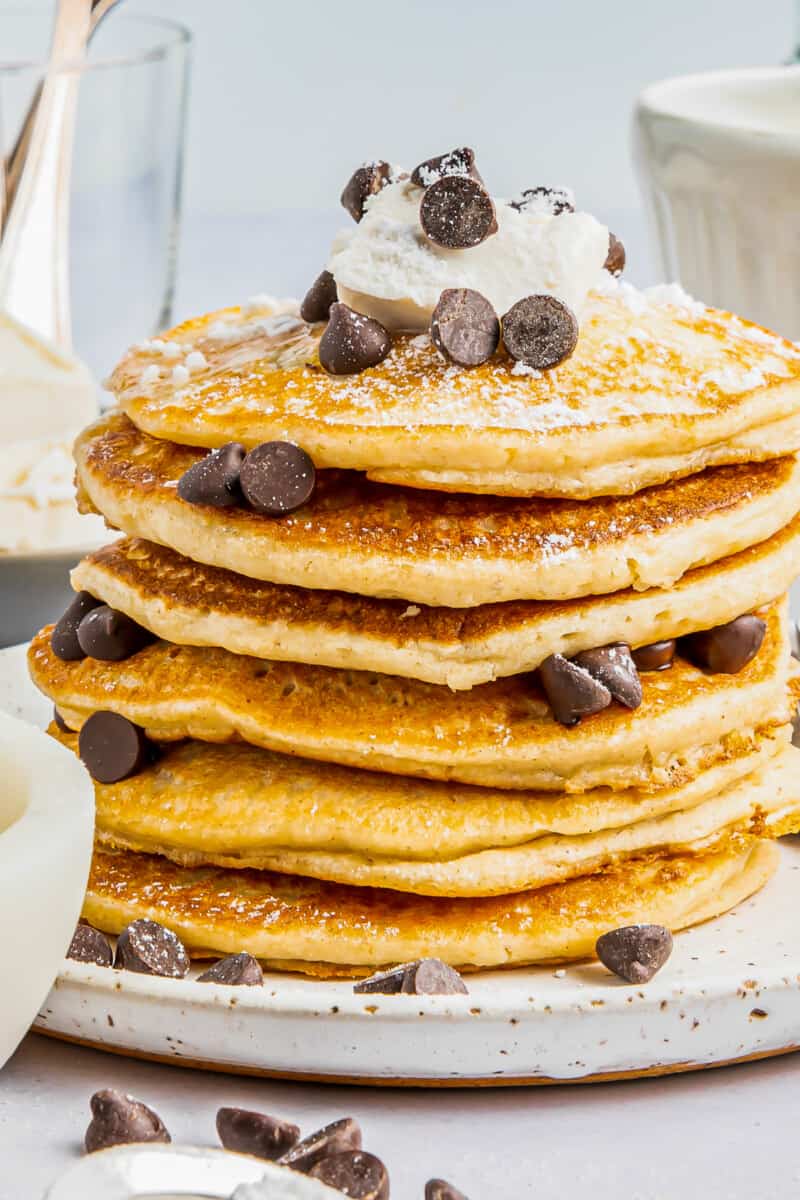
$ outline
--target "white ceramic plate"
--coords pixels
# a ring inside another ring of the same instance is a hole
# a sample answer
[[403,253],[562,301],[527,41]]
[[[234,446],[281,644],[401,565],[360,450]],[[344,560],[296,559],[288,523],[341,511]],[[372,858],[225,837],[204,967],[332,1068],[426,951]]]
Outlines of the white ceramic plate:
[[[624,986],[596,963],[565,968],[498,972],[470,977],[468,997],[356,996],[347,982],[329,983],[276,974],[268,975],[263,988],[238,988],[150,977],[67,962],[39,1017],[36,1028],[51,1035],[131,1055],[234,1072],[379,1084],[507,1084],[625,1077],[696,1068],[784,1052],[800,1047],[800,841],[785,844],[781,872],[758,896],[722,918],[679,936],[670,962],[646,988]],[[22,647],[0,652],[0,706],[43,725],[51,709],[28,683]]]

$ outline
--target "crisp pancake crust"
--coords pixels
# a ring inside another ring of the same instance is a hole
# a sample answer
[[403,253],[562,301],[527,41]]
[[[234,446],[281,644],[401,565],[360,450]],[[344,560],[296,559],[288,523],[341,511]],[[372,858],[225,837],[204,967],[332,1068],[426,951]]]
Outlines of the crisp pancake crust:
[[[577,349],[571,358],[545,374],[517,371],[504,355],[466,371],[445,362],[426,337],[398,336],[386,361],[356,376],[331,377],[319,367],[317,345],[323,326],[270,322],[273,305],[246,314],[233,308],[190,321],[166,335],[166,343],[179,344],[178,359],[189,349],[200,349],[208,365],[185,384],[175,384],[162,345],[133,348],[115,371],[110,385],[137,426],[163,439],[213,447],[235,438],[249,446],[280,437],[302,444],[319,466],[385,471],[423,487],[448,486],[442,463],[455,477],[450,486],[524,494],[588,495],[636,488],[717,463],[758,455],[766,440],[746,434],[796,414],[800,403],[800,354],[791,343],[720,311],[647,301],[627,287],[609,282],[607,295],[595,295],[583,317]],[[142,384],[142,373],[148,367],[160,368],[161,379]],[[797,447],[797,424],[791,442],[779,445],[778,454]]]
[[198,956],[246,951],[279,967],[316,974],[366,974],[372,968],[432,955],[460,967],[486,968],[591,957],[597,937],[611,928],[651,921],[677,930],[718,915],[759,889],[778,867],[778,850],[772,843],[737,834],[702,854],[645,856],[599,874],[511,896],[448,900],[407,895],[370,888],[353,888],[267,872],[227,871],[217,868],[182,868],[156,856],[96,849],[83,914],[94,926],[116,934],[130,921],[144,916],[169,926]]
[[591,501],[517,500],[479,496],[448,496],[373,483],[354,473],[321,472],[315,495],[306,506],[283,518],[273,519],[243,508],[217,509],[185,503],[176,496],[177,479],[202,456],[198,450],[157,440],[139,432],[124,416],[113,412],[85,430],[75,445],[81,508],[101,512],[113,527],[169,547],[196,560],[271,582],[458,607],[521,599],[559,600],[634,588],[667,587],[687,571],[764,541],[794,518],[800,504],[800,466],[793,456],[753,465],[721,467],[629,497]]
[[501,677],[533,670],[551,653],[568,655],[616,640],[639,646],[721,624],[783,595],[796,575],[800,556],[800,517],[792,523],[768,540],[717,563],[689,572],[670,589],[633,590],[569,602],[511,602],[468,609],[420,607],[397,601],[265,583],[190,560],[166,548],[138,539],[122,539],[87,556],[72,573],[73,588],[87,591],[172,643],[220,647],[256,657],[400,675],[463,690]]
[[56,705],[69,725],[77,729],[91,712],[110,708],[143,726],[157,741],[190,737],[219,742],[241,739],[268,749],[370,769],[505,788],[540,788],[579,791],[596,786],[678,785],[726,754],[726,744],[753,744],[757,727],[784,725],[790,719],[789,656],[785,603],[763,610],[768,630],[758,655],[738,675],[709,675],[680,659],[667,672],[643,674],[643,703],[632,713],[615,704],[568,730],[557,723],[532,677],[518,676],[460,693],[412,680],[250,658],[211,648],[177,647],[159,641],[120,664],[93,660],[63,662],[50,648],[50,627],[32,641],[28,661],[33,681]]

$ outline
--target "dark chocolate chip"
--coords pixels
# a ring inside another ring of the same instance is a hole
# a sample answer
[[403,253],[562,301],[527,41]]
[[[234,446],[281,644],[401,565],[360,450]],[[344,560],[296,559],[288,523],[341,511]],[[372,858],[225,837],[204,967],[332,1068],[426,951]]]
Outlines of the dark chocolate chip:
[[78,627],[85,616],[94,608],[102,604],[102,601],[95,598],[85,591],[80,591],[74,598],[54,627],[51,636],[51,647],[55,655],[63,661],[77,661],[84,658],[85,654],[79,643],[77,635]]
[[68,733],[72,732],[62,716],[58,709],[54,705],[53,710],[53,720],[57,727],[61,732]]
[[72,960],[106,967],[111,965],[113,960],[113,952],[108,938],[99,930],[84,922],[80,922],[77,926],[67,953],[67,958]]
[[385,1165],[375,1156],[362,1150],[348,1150],[326,1156],[309,1170],[309,1175],[354,1200],[389,1200],[389,1177]]
[[411,964],[402,964],[389,970],[377,973],[356,983],[353,988],[355,994],[396,994],[401,992],[407,968]]
[[305,504],[313,493],[316,481],[315,467],[310,457],[301,447],[289,442],[276,441],[261,444],[247,454],[241,466],[241,485],[245,498],[252,508],[265,515],[278,516],[288,514]]
[[444,995],[467,994],[468,990],[459,972],[438,958],[424,958],[407,965],[402,986],[402,993],[421,995]]
[[626,265],[626,255],[624,245],[613,233],[609,233],[609,250],[604,265],[604,269],[615,276],[621,275]]
[[510,201],[510,205],[517,210],[545,215],[560,215],[564,213],[571,213],[575,211],[574,202],[571,192],[565,188],[539,186],[529,189],[525,189],[516,197]]
[[433,157],[419,164],[411,174],[411,183],[427,188],[444,177],[465,176],[482,183],[482,179],[476,168],[474,151],[468,147],[459,147],[445,154]]
[[263,972],[257,959],[247,952],[243,952],[228,956],[215,963],[207,970],[197,977],[197,982],[211,982],[228,985],[257,986],[263,985]]
[[494,204],[486,189],[477,180],[461,175],[445,177],[432,184],[424,193],[420,206],[420,222],[425,233],[432,242],[447,248],[468,248],[476,246],[498,230]]
[[89,1153],[122,1144],[145,1143],[169,1143],[171,1138],[159,1116],[145,1104],[114,1089],[103,1089],[92,1096],[90,1102],[92,1118],[85,1135],[85,1149]]
[[601,962],[611,971],[632,984],[646,983],[659,971],[671,954],[673,941],[670,931],[661,925],[640,924],[616,929],[601,936],[596,943],[596,953]]
[[639,672],[661,671],[671,667],[673,663],[676,649],[676,639],[667,639],[636,648],[631,654]]
[[279,1158],[278,1162],[297,1171],[307,1173],[320,1161],[329,1155],[351,1150],[360,1150],[362,1146],[362,1136],[360,1127],[354,1119],[347,1117],[334,1122],[304,1138]]
[[500,322],[490,302],[476,290],[465,288],[444,289],[433,312],[431,322],[431,337],[438,350],[450,361],[458,366],[471,367],[485,362],[496,352],[500,338]]
[[378,321],[357,312],[341,302],[336,302],[331,306],[328,324],[321,338],[318,349],[320,362],[324,369],[334,375],[356,374],[383,361],[391,349],[391,339],[389,333]]
[[155,640],[154,635],[125,614],[103,603],[89,612],[80,623],[77,634],[79,643],[86,656],[102,661],[121,661],[130,657]]
[[384,161],[376,161],[359,166],[349,180],[341,195],[341,203],[357,223],[363,218],[365,204],[368,198],[379,191],[391,180],[391,165]]
[[331,306],[337,299],[337,287],[334,277],[330,271],[323,270],[306,294],[300,307],[300,315],[302,319],[310,323],[327,321]]
[[612,699],[610,691],[584,669],[559,654],[554,654],[545,659],[540,667],[540,680],[557,721],[568,727],[576,725],[582,717],[594,714],[608,707]]
[[554,296],[543,294],[525,297],[516,303],[505,315],[502,320],[503,341],[508,352],[513,358],[539,370],[547,370],[557,365],[572,355],[578,342],[578,323],[573,311]]
[[300,1136],[300,1130],[297,1125],[269,1115],[232,1107],[221,1107],[216,1115],[216,1128],[222,1145],[227,1150],[248,1154],[271,1161],[278,1159],[296,1144]]
[[84,723],[79,734],[78,751],[80,757],[93,779],[101,783],[116,783],[140,772],[153,760],[155,749],[142,728],[117,713],[101,710],[92,714]]
[[636,709],[642,702],[642,688],[637,669],[629,646],[625,643],[619,642],[581,652],[575,655],[572,662],[581,667],[608,689],[612,697],[629,709]]
[[182,978],[188,974],[190,967],[188,954],[178,936],[157,922],[142,917],[128,925],[118,936],[114,967],[148,975]]
[[425,1200],[467,1200],[466,1196],[451,1184],[444,1180],[440,1179],[431,1179],[426,1183],[425,1190]]
[[713,673],[735,674],[744,668],[758,653],[766,633],[766,623],[755,615],[743,615],[726,624],[682,638],[680,645],[687,658],[696,665]]
[[242,498],[239,483],[240,470],[246,452],[244,446],[232,441],[208,454],[187,470],[178,481],[177,492],[179,498],[190,504],[205,505],[216,508],[226,508],[240,503]]

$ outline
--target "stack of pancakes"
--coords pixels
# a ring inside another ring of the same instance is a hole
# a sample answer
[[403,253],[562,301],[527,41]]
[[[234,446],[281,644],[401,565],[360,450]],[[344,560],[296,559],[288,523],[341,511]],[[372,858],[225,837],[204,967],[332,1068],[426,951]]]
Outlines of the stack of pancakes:
[[[31,644],[30,673],[58,710],[54,735],[77,750],[77,732],[93,714],[113,711],[146,732],[157,751],[125,778],[97,784],[97,848],[84,911],[90,922],[113,934],[138,916],[160,920],[199,955],[246,950],[276,967],[326,975],[367,973],[377,967],[431,954],[464,969],[586,957],[608,929],[646,920],[678,929],[723,912],[762,885],[776,867],[775,837],[800,829],[800,775],[789,729],[795,703],[785,596],[800,556],[800,350],[736,317],[697,305],[673,288],[644,294],[612,281],[591,298],[574,355],[548,372],[522,368],[501,354],[470,370],[446,362],[427,336],[397,335],[384,362],[351,375],[331,375],[319,365],[322,324],[307,324],[291,306],[259,301],[197,319],[129,352],[111,378],[119,407],[85,430],[75,446],[80,510],[100,513],[124,538],[84,559],[72,575],[74,587],[150,631],[148,643],[123,659],[58,656],[48,627]],[[283,515],[181,499],[177,483],[209,452],[235,441],[248,450],[276,440],[301,446],[314,462],[317,486],[305,504]],[[633,650],[633,697],[602,672],[621,654],[629,677]],[[598,710],[577,719],[587,678]]]

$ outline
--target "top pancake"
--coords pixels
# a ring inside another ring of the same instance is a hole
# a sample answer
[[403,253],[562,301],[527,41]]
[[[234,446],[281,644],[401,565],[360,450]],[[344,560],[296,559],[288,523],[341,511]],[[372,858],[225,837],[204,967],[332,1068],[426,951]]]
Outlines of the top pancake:
[[[180,443],[213,447],[235,439],[249,447],[276,438],[302,444],[319,467],[353,468],[418,487],[515,495],[588,496],[630,492],[716,464],[764,459],[800,447],[800,351],[793,344],[736,317],[692,303],[672,303],[611,281],[606,294],[594,294],[584,315],[577,349],[571,358],[545,374],[520,369],[503,355],[469,371],[447,364],[427,337],[398,336],[386,361],[358,375],[333,377],[319,366],[318,341],[324,327],[275,316],[276,305],[224,310],[182,324],[159,341],[132,348],[113,373],[110,384],[125,411],[142,430]],[[192,350],[200,350],[207,363],[186,382],[173,381],[173,369]],[[161,378],[147,381],[156,368]]]

